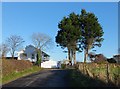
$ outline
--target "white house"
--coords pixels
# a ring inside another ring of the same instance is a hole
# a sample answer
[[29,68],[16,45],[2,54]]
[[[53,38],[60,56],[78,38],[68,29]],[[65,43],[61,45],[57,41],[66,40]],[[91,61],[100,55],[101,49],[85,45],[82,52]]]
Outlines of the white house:
[[[18,52],[18,60],[23,60],[21,59],[25,60],[28,60],[32,62],[36,62],[37,61],[38,55],[35,47],[31,45],[27,45],[29,46],[26,46],[25,50],[22,50]],[[42,62],[49,60],[50,56],[49,55],[42,51]]]
[[[18,52],[18,60],[29,60],[29,61],[34,63],[35,62],[37,61],[38,57],[38,55],[35,47],[31,45],[27,45],[29,46],[26,46],[25,50],[22,50]],[[56,61],[50,60],[50,56],[46,53],[42,51],[42,56],[41,67],[44,68],[57,68],[58,66],[58,62]]]

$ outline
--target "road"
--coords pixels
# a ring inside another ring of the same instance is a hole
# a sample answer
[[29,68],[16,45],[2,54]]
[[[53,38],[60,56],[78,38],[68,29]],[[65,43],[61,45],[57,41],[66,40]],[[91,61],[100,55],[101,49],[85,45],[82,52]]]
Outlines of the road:
[[68,75],[70,71],[68,70],[54,69],[46,69],[42,70],[36,73],[23,77],[13,81],[2,86],[3,88],[4,89],[4,87],[69,87],[69,82],[68,82],[69,80],[67,76]]

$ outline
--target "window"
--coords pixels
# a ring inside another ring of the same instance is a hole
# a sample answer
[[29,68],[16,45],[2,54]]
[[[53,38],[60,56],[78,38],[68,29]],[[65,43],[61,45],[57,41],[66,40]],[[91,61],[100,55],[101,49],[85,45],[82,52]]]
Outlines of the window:
[[32,54],[32,59],[34,59],[34,54]]
[[25,53],[21,54],[26,57],[27,57],[27,54]]

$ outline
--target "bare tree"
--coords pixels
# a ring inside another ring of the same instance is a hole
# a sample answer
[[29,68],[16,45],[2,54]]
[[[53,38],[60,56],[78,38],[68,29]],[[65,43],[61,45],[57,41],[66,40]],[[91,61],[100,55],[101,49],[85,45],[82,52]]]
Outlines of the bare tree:
[[9,51],[8,44],[4,43],[3,42],[0,46],[0,54],[1,52],[0,57],[4,58],[7,54]]
[[52,42],[51,36],[50,38],[48,35],[40,33],[33,33],[32,35],[32,39],[33,43],[35,46],[37,48],[42,50],[49,47]]
[[38,56],[37,63],[40,67],[41,66],[42,54],[42,50],[43,50],[51,46],[52,41],[51,37],[48,36],[48,35],[40,33],[33,33],[32,35],[32,39],[33,43],[37,50]]
[[23,42],[24,42],[22,37],[20,36],[15,35],[11,35],[11,36],[7,38],[7,41],[6,39],[8,46],[9,44],[10,52],[13,59],[15,55],[15,53]]

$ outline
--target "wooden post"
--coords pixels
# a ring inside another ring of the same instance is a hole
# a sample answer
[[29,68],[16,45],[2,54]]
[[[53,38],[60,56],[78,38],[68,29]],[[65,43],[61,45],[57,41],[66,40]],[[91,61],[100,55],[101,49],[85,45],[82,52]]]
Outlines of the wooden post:
[[109,66],[107,62],[106,64],[106,76],[107,80],[106,78],[108,85],[109,83]]

